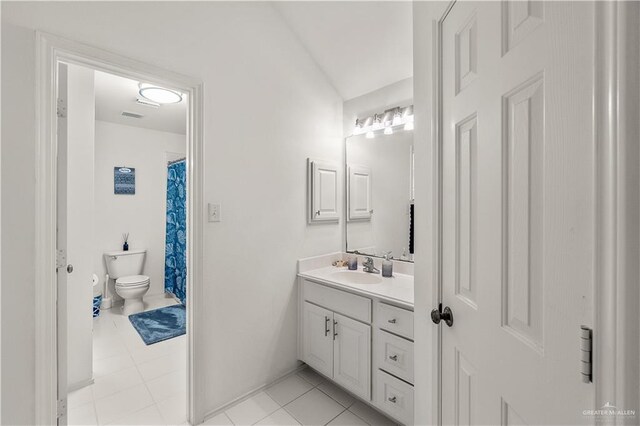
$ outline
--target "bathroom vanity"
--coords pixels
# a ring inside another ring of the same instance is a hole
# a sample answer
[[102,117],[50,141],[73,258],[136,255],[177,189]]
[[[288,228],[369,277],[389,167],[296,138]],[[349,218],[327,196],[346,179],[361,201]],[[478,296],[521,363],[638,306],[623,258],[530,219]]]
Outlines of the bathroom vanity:
[[[301,260],[298,264],[299,305],[298,358],[326,377],[395,420],[405,424],[413,424],[413,373],[414,369],[413,348],[413,265],[405,262],[396,262],[394,276],[385,279],[381,275],[362,272],[362,266],[356,271],[330,266],[332,261],[349,255],[335,254],[330,256]],[[381,259],[375,259],[378,268]]]

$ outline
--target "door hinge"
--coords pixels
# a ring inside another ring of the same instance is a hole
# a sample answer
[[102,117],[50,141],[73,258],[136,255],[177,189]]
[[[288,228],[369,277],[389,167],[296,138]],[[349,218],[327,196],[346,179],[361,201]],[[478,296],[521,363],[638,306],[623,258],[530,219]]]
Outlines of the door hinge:
[[56,109],[57,117],[62,118],[68,117],[67,116],[67,107],[66,100],[62,99],[63,98],[58,98],[57,101],[57,105]]
[[586,326],[581,326],[580,333],[580,362],[581,378],[584,383],[592,383],[592,344],[593,334],[592,329]]
[[57,419],[59,419],[65,416],[66,416],[67,410],[67,403],[66,399],[61,399],[63,400],[57,400]]
[[59,268],[65,268],[67,263],[66,258],[66,250],[64,249],[57,249],[56,252],[56,270],[57,272]]

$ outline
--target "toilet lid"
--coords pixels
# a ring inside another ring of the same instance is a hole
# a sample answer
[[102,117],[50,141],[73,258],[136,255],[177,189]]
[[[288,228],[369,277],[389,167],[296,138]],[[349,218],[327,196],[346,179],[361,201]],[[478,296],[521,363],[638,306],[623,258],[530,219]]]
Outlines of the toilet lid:
[[129,276],[121,277],[116,280],[116,285],[123,286],[135,286],[149,283],[149,277],[142,275],[135,275],[133,276]]

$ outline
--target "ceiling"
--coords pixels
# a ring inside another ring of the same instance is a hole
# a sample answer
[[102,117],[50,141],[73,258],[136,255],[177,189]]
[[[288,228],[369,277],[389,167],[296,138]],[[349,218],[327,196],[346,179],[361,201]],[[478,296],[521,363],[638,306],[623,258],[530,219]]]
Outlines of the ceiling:
[[[95,84],[96,120],[106,121],[121,124],[186,135],[187,107],[186,95],[180,103],[161,105],[157,108],[138,104],[138,81],[133,80],[102,72],[95,71]],[[122,116],[123,111],[131,112],[143,115],[142,119]]]
[[274,2],[276,8],[324,72],[343,99],[348,100],[412,76],[413,72],[412,31],[412,3],[403,1],[326,1],[294,2]]

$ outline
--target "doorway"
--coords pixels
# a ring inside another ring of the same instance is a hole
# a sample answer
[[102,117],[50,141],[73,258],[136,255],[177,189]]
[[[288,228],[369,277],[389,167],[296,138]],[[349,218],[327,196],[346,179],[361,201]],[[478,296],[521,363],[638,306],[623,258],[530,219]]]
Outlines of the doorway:
[[[73,64],[60,63],[58,77],[58,161],[58,250],[66,251],[67,267],[58,268],[58,282],[66,284],[68,424],[104,424],[114,421],[121,423],[180,424],[186,422],[186,289],[186,233],[186,156],[187,94],[161,88],[153,81],[142,82]],[[146,93],[147,86],[154,88],[151,94]]]
[[[155,281],[158,299],[147,298],[141,311],[172,305],[186,305],[186,336],[176,338],[175,342],[182,340],[184,371],[182,378],[173,378],[184,393],[183,411],[187,420],[193,423],[202,422],[203,414],[199,397],[200,380],[194,373],[198,368],[197,346],[198,322],[194,320],[201,311],[197,302],[201,283],[202,231],[202,202],[201,195],[202,179],[201,82],[90,47],[49,35],[39,34],[39,112],[38,123],[40,127],[38,185],[41,195],[37,201],[37,230],[38,238],[36,261],[39,276],[36,319],[37,335],[36,386],[39,391],[36,401],[36,419],[38,423],[52,423],[67,424],[69,408],[68,399],[69,355],[67,345],[69,333],[68,277],[73,276],[74,268],[68,255],[65,225],[69,212],[67,203],[59,202],[72,197],[67,191],[67,145],[60,143],[60,136],[66,137],[68,129],[57,120],[59,116],[70,112],[64,100],[59,102],[58,90],[65,84],[58,85],[68,72],[62,71],[61,63],[74,67],[82,67],[96,73],[102,73],[143,83],[149,83],[184,95],[186,116],[184,122],[186,146],[183,159],[175,159],[176,149],[167,149],[155,157],[167,180],[163,182],[154,182],[156,189],[161,186],[166,204],[169,168],[177,160],[182,161],[186,183],[184,228],[183,235],[186,276],[182,291],[171,288],[172,293],[180,299],[180,303],[163,295],[164,291],[163,278],[151,280],[150,289]],[[170,341],[146,343],[131,317],[120,316],[120,324],[131,328],[129,336],[138,338],[140,342],[130,343],[128,358],[133,362],[132,350],[138,345],[138,361],[142,361],[153,352],[155,357]],[[105,300],[111,297],[112,308],[101,312],[106,319],[110,310],[119,309],[124,292],[118,293],[115,282],[98,276],[98,287],[102,284],[102,295]],[[120,179],[117,173],[134,170],[126,164],[114,164],[110,170],[114,194],[120,189],[126,191],[132,180]],[[161,265],[166,264],[164,248],[160,254],[156,249],[154,262]],[[124,241],[118,241],[115,252],[125,252]],[[157,362],[155,366],[147,366],[157,375],[162,368]],[[163,226],[163,246],[170,238]],[[78,382],[76,386],[91,385],[91,377],[85,382]],[[122,342],[113,346],[127,349],[127,344]],[[162,394],[150,400],[156,405]],[[109,347],[103,355],[108,355],[110,350],[120,350]],[[127,254],[136,254],[133,247]],[[131,415],[138,410],[127,409]],[[117,420],[110,411],[111,420]],[[132,244],[133,232],[129,231]],[[139,372],[138,363],[133,366]]]

